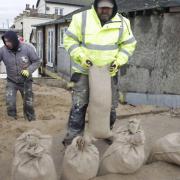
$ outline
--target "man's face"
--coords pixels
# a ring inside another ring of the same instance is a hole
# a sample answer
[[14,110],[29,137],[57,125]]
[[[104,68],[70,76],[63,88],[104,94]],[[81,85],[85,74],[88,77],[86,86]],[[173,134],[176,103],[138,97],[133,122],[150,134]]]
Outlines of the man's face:
[[98,16],[100,19],[100,20],[105,22],[109,20],[110,20],[111,17],[113,13],[113,8],[105,7],[100,7],[102,8],[97,8],[97,12]]
[[4,38],[5,45],[6,45],[8,49],[13,49],[13,46],[12,41],[11,43],[8,39]]

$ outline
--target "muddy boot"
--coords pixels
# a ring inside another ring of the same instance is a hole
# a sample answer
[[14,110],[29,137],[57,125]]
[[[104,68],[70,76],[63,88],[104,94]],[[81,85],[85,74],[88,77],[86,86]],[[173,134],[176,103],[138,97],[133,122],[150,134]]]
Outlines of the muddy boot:
[[28,106],[24,105],[24,119],[30,121],[35,121],[36,120],[35,115],[35,113],[33,107],[31,107],[29,108]]
[[112,145],[113,141],[113,137],[109,137],[109,138],[104,139],[104,142],[109,145]]
[[12,120],[16,120],[17,119],[16,110],[17,109],[12,109],[14,110],[7,108],[7,112],[8,118]]
[[12,121],[17,120],[17,117],[15,116],[8,116],[8,120]]
[[68,127],[68,132],[62,143],[63,143],[64,146],[70,145],[73,139],[77,136],[82,134],[84,130],[85,122],[85,118],[87,107],[87,105],[79,106],[81,105],[74,105],[71,110],[69,118]]
[[65,137],[63,141],[62,140],[62,144],[63,144],[65,148],[72,143],[73,139],[78,136],[82,134],[81,133],[73,132],[68,132]]
[[34,115],[32,116],[33,115],[30,116],[26,116],[28,115],[24,113],[24,119],[29,121],[29,122],[37,120],[36,119]]

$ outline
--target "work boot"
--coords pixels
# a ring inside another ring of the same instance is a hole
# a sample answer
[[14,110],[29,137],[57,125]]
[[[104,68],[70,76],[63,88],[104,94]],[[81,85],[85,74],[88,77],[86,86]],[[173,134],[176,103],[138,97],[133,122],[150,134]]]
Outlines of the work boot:
[[62,144],[63,144],[65,148],[71,144],[74,138],[78,136],[79,134],[80,136],[80,134],[69,132],[68,132],[65,137],[63,141],[62,140]]
[[8,115],[8,120],[12,121],[17,120],[17,116],[12,116]]
[[36,120],[35,115],[27,115],[27,113],[24,113],[24,119],[30,122],[33,121],[35,121]]
[[113,137],[109,137],[109,138],[104,139],[104,142],[109,145],[112,145],[113,141]]
[[79,106],[81,105],[73,105],[70,112],[68,124],[68,132],[62,143],[63,143],[64,146],[70,145],[73,139],[77,136],[81,134],[84,130],[85,122],[85,118],[87,107],[87,105]]

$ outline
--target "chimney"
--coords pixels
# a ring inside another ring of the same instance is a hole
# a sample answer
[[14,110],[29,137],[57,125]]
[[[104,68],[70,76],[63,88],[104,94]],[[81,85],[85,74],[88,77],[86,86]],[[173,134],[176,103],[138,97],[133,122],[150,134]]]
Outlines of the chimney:
[[28,4],[26,4],[26,9],[24,10],[30,10],[30,5]]

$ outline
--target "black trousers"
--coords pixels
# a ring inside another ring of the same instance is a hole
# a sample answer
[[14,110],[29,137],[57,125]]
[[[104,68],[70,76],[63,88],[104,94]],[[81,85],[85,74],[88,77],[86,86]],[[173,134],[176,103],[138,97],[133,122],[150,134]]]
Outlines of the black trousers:
[[17,114],[16,103],[16,99],[17,91],[20,91],[21,94],[23,99],[23,107],[24,115],[25,119],[26,119],[30,120],[28,121],[35,120],[35,112],[33,106],[33,98],[32,85],[32,81],[30,80],[25,80],[25,82],[21,84],[15,83],[9,80],[7,80],[6,91],[6,97],[7,113],[8,115],[13,117],[16,118]]

